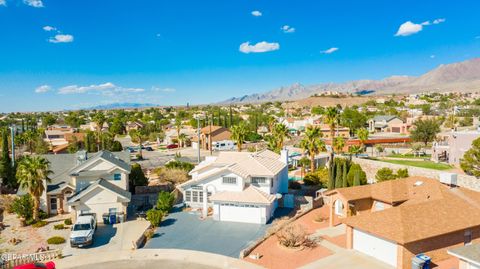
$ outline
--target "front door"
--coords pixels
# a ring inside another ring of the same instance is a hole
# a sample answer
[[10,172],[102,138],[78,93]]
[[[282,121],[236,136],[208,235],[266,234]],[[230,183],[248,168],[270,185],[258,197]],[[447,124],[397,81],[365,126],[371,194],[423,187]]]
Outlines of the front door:
[[57,198],[55,197],[50,197],[50,214],[57,214],[58,205],[57,202]]

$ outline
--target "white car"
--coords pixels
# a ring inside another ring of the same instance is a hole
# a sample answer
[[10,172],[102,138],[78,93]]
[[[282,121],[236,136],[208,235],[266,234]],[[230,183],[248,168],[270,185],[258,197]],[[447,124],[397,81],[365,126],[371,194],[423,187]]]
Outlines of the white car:
[[72,227],[70,237],[70,243],[71,247],[82,247],[92,245],[94,240],[94,235],[96,228],[96,220],[95,215],[80,215],[77,219],[76,223]]

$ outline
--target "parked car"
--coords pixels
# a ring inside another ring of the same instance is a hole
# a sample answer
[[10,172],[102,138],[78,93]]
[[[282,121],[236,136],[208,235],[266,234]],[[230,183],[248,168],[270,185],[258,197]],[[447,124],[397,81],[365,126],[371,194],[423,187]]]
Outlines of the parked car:
[[146,219],[146,212],[151,209],[153,208],[153,206],[149,204],[145,204],[147,205],[144,205],[137,207],[136,212],[137,219],[138,218]]
[[166,148],[169,149],[173,149],[178,148],[178,145],[176,144],[169,144],[171,145],[167,145]]
[[147,151],[154,151],[152,147],[148,146],[143,148]]
[[83,214],[85,215],[80,215],[77,219],[76,223],[72,227],[70,238],[70,243],[71,247],[82,247],[92,245],[94,241],[94,235],[96,228],[97,221],[96,220],[95,214]]
[[12,269],[55,269],[55,263],[52,261],[48,261],[50,262],[42,263],[33,263],[21,265],[16,266]]

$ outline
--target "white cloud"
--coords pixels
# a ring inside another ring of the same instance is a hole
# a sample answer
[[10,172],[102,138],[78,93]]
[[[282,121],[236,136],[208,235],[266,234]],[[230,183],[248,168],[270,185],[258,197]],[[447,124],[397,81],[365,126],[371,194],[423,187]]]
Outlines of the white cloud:
[[435,55],[430,55],[430,58],[433,59],[437,56]]
[[258,17],[262,16],[262,13],[260,11],[256,10],[254,11],[252,11],[251,14],[252,15],[256,17]]
[[339,50],[339,48],[335,47],[333,47],[326,50],[320,52],[323,54],[330,54],[335,52]]
[[57,30],[55,27],[51,26],[44,26],[42,29],[45,31],[50,32],[48,31],[53,31]]
[[292,27],[288,25],[284,25],[281,29],[282,29],[284,33],[293,33],[295,32],[295,28]]
[[260,42],[259,42],[254,45],[250,45],[250,42],[245,42],[241,44],[239,48],[240,52],[248,54],[249,53],[260,53],[278,50],[280,49],[280,47],[279,43],[271,43],[264,41]]
[[42,0],[24,0],[23,2],[27,5],[37,8],[40,8],[44,7]]
[[168,88],[168,87],[166,88],[152,87],[152,91],[159,92],[166,92],[170,93],[172,92],[176,92],[176,89],[174,88]]
[[35,89],[35,93],[45,93],[51,90],[52,89],[51,86],[47,85],[43,85],[41,86],[40,86]]
[[395,36],[408,36],[414,34],[415,34],[423,30],[423,25],[421,24],[417,24],[410,21],[407,21],[400,26]]
[[0,6],[6,6],[6,0],[0,0]]
[[50,43],[69,43],[74,41],[74,37],[72,35],[66,34],[58,34],[53,37],[52,36],[49,40]]
[[95,93],[100,94],[108,96],[112,96],[116,94],[129,93],[138,93],[146,91],[141,88],[124,88],[116,85],[110,82],[101,84],[85,86],[71,85],[60,88],[58,91],[59,94],[74,94]]
[[407,36],[415,34],[423,30],[424,26],[436,25],[442,23],[446,21],[446,19],[442,18],[438,18],[440,19],[436,19],[432,22],[428,21],[423,22],[419,24],[408,21],[402,24],[399,28],[395,36]]

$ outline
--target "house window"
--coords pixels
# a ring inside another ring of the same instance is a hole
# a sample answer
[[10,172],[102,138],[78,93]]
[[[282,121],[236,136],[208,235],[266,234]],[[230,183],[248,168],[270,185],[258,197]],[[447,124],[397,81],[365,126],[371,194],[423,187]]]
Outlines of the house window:
[[375,203],[375,211],[380,211],[384,210],[384,203],[377,201]]
[[117,208],[109,208],[109,214],[111,214],[109,215],[116,214],[117,210]]
[[198,193],[199,197],[199,202],[202,203],[203,203],[203,191],[199,191]]
[[114,174],[114,180],[117,181],[121,180],[121,174]]
[[236,184],[237,182],[237,178],[235,177],[223,177],[222,179],[222,183],[225,184]]
[[186,191],[185,194],[185,201],[187,202],[191,202],[191,191]]
[[50,197],[50,206],[51,210],[57,210],[57,199],[56,197],[52,197],[51,199]]
[[464,236],[464,244],[466,245],[470,245],[472,241],[472,232],[470,230],[466,230],[468,231],[465,231]]
[[334,204],[335,210],[335,214],[338,215],[342,216],[343,214],[343,204],[341,200],[336,200]]
[[266,182],[266,178],[262,177],[252,177],[251,180],[252,184],[265,184]]
[[198,202],[198,192],[194,191],[193,193],[192,191],[192,198],[193,196],[192,202]]

